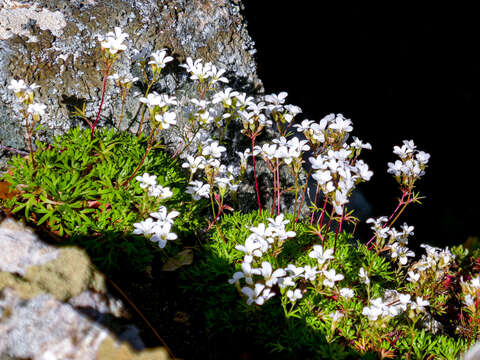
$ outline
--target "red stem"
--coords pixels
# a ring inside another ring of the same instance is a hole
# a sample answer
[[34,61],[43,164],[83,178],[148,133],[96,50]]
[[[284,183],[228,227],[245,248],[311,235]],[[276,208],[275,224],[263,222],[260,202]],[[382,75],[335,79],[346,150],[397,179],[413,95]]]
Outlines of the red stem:
[[344,212],[344,205],[342,205],[342,214],[340,220],[340,222],[337,222],[337,226],[336,231],[334,245],[333,255],[335,255],[336,251],[336,247],[338,235],[341,231],[342,224],[343,220]]
[[261,215],[261,206],[259,193],[259,189],[257,180],[256,169],[256,165],[254,152],[255,136],[253,136],[251,137],[252,145],[252,152],[253,166],[255,183],[257,199],[258,203],[259,212]]
[[[393,217],[404,203],[403,202],[405,196],[408,192],[402,190],[402,197],[399,202],[396,208],[392,214],[390,216],[388,220],[382,227],[383,228],[385,228]],[[367,246],[373,241],[376,239],[376,234],[374,234],[372,238],[366,243]]]
[[104,77],[102,94],[101,101],[96,119],[91,129],[91,135],[93,138],[94,134],[94,131],[99,119],[101,113],[105,95],[106,91],[107,81],[109,74],[110,64],[107,64],[106,67]]
[[217,214],[213,222],[209,224],[208,229],[207,227],[206,231],[207,233],[216,222],[220,216],[223,209],[223,207],[219,207],[218,213]]
[[305,184],[302,194],[302,196],[298,209],[295,220],[295,224],[298,220],[298,216],[299,217],[305,196],[306,191],[308,184],[309,177],[312,171],[312,169],[310,169],[306,177]]
[[326,238],[327,235],[332,221],[332,217],[334,209],[334,207],[332,203],[331,214],[329,218],[329,221],[325,230],[324,238]]
[[[319,189],[320,188],[319,185],[317,185],[315,197],[314,204],[314,210],[316,205],[318,199]],[[311,226],[313,223],[315,213],[315,211],[313,210],[311,215],[310,224]]]
[[280,183],[279,170],[279,166],[280,164],[278,158],[277,160],[276,168],[277,176],[277,215],[280,215]]

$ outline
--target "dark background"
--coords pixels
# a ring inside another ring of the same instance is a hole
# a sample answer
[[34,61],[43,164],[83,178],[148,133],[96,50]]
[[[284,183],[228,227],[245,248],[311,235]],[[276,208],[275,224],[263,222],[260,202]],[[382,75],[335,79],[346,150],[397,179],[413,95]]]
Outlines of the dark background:
[[478,141],[480,60],[477,49],[480,45],[480,22],[473,8],[437,4],[429,9],[388,4],[379,7],[363,3],[356,5],[326,4],[320,1],[286,1],[244,0],[248,31],[256,44],[258,72],[267,93],[288,91],[287,102],[301,107],[304,111],[297,119],[319,120],[329,112],[342,113],[353,121],[354,127],[353,135],[372,144],[373,151],[364,151],[362,156],[374,172],[371,182],[360,184],[360,189],[372,206],[372,216],[390,215],[400,194],[397,184],[391,175],[386,173],[387,162],[397,160],[392,151],[394,145],[401,145],[403,139],[413,139],[420,149],[432,154],[427,174],[417,184],[417,190],[426,197],[421,205],[410,205],[396,226],[406,221],[416,229],[412,242],[426,242],[440,246],[462,243],[470,236],[479,236],[477,208],[480,199],[478,187]]

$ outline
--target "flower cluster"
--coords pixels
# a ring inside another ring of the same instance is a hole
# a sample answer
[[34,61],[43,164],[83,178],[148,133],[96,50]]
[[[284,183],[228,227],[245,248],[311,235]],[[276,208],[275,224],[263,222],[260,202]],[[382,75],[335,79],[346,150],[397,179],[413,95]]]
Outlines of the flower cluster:
[[411,294],[402,294],[395,290],[387,290],[385,293],[385,298],[377,298],[370,300],[370,306],[365,306],[362,311],[363,315],[367,316],[369,320],[374,321],[378,320],[380,316],[383,320],[397,316],[406,311],[408,307],[417,313],[425,312],[425,306],[429,306],[429,301],[425,300],[421,297],[417,296],[415,301],[411,301]]
[[39,127],[35,127],[36,123],[45,115],[46,105],[34,101],[34,90],[40,87],[34,83],[29,85],[22,80],[18,80],[12,79],[8,88],[14,92],[17,99],[21,104],[22,108],[21,112],[24,118],[24,122],[26,133],[26,140],[27,140],[33,163],[35,164],[35,161],[33,157],[33,137],[38,128]]
[[198,59],[194,61],[192,58],[188,57],[185,64],[179,65],[185,68],[191,75],[190,79],[195,80],[199,80],[200,82],[204,82],[208,79],[210,79],[210,86],[218,82],[228,83],[228,79],[221,75],[225,74],[225,69],[217,69],[217,67],[211,63],[204,64],[202,60]]
[[476,277],[469,280],[471,281],[465,281],[462,279],[461,283],[463,298],[463,302],[468,309],[473,312],[477,311],[479,301],[480,291],[480,276]]
[[127,46],[123,43],[129,35],[123,32],[120,27],[115,27],[114,32],[110,32],[105,35],[98,35],[98,39],[100,43],[102,51],[106,53],[107,57],[114,58],[120,53],[126,50]]
[[[157,243],[160,248],[164,248],[166,245],[168,240],[173,240],[177,239],[177,235],[173,232],[171,230],[174,220],[180,213],[174,210],[168,213],[165,206],[160,206],[158,210],[155,212],[150,213],[150,217],[138,223],[132,224],[135,228],[132,234],[142,235]],[[141,176],[137,176],[136,180],[140,182],[140,187],[148,191],[148,196],[154,197],[160,200],[166,199],[172,196],[171,190],[167,187],[164,187],[156,183],[156,175],[150,175],[146,173]]]
[[[273,269],[273,265],[268,261],[261,261],[263,256],[280,248],[287,239],[296,237],[295,231],[286,231],[285,226],[289,221],[284,219],[284,215],[280,214],[275,219],[268,218],[268,226],[262,223],[255,227],[250,227],[251,234],[247,238],[244,245],[237,245],[236,249],[244,253],[243,262],[241,266],[242,271],[235,272],[229,282],[236,285],[242,293],[247,296],[247,304],[254,304],[261,305],[276,294],[272,289],[272,285],[278,285],[281,291],[290,302],[294,303],[303,297],[302,289],[297,288],[296,281],[302,279],[334,292],[338,296],[349,299],[355,295],[351,288],[337,288],[336,283],[344,279],[343,275],[336,272],[335,268],[329,268],[330,260],[334,259],[333,249],[325,249],[320,245],[314,245],[312,251],[308,254],[310,259],[315,259],[318,264],[312,265],[298,266],[290,264],[284,268]],[[246,283],[240,290],[240,279]]]
[[162,200],[166,199],[172,196],[172,192],[169,187],[164,187],[158,184],[157,184],[156,180],[157,176],[155,175],[150,175],[146,173],[141,176],[136,176],[136,180],[140,182],[140,187],[148,190],[148,195]]
[[[286,269],[280,268],[273,271],[272,265],[269,261],[264,261],[259,265],[259,259],[271,249],[282,245],[287,238],[292,238],[296,235],[294,231],[287,231],[284,226],[290,221],[283,218],[285,215],[281,214],[274,219],[268,218],[269,225],[267,226],[263,223],[249,229],[251,233],[246,240],[244,245],[237,245],[236,249],[244,253],[244,257],[242,265],[242,271],[234,273],[232,278],[228,281],[240,287],[239,280],[243,278],[247,286],[241,287],[241,292],[247,296],[247,304],[255,303],[261,305],[276,294],[272,290],[272,286],[277,284],[283,288],[288,285],[294,284],[292,279],[301,275],[304,270],[295,268],[293,265],[289,265]],[[292,290],[292,296],[301,296],[298,292],[294,293]]]
[[353,130],[351,120],[344,118],[342,114],[330,114],[317,123],[310,120],[304,120],[301,124],[296,126],[298,131],[302,131],[308,140],[314,152],[314,156],[310,157],[309,160],[314,171],[312,177],[317,183],[318,188],[322,191],[326,198],[330,200],[336,213],[342,216],[344,205],[349,202],[348,198],[356,185],[360,182],[365,181],[369,181],[373,173],[368,166],[363,160],[357,160],[359,154],[362,149],[371,149],[371,145],[362,143],[358,138],[354,138],[354,142],[349,145],[345,143],[348,133]]
[[162,129],[167,129],[172,125],[176,125],[176,113],[172,111],[169,111],[170,106],[178,104],[175,97],[164,94],[160,94],[153,92],[144,97],[140,97],[140,102],[146,104],[150,114],[150,121],[153,129],[164,130]]
[[400,184],[403,189],[411,189],[416,181],[425,174],[425,169],[431,155],[425,152],[417,150],[416,146],[412,140],[404,140],[402,146],[394,146],[393,152],[401,158],[393,163],[389,162],[387,172],[393,174],[398,183]]

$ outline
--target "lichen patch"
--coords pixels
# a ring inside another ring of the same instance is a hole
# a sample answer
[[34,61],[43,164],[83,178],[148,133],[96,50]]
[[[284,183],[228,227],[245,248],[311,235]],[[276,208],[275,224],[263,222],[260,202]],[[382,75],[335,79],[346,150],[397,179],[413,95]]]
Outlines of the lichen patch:
[[44,8],[39,9],[35,4],[20,4],[14,1],[4,0],[0,0],[0,40],[5,40],[10,38],[15,35],[25,36],[29,38],[32,37],[34,42],[35,40],[29,30],[30,24],[33,20],[41,30],[49,30],[54,36],[58,36],[62,34],[62,30],[67,24],[63,14],[59,11],[52,12]]

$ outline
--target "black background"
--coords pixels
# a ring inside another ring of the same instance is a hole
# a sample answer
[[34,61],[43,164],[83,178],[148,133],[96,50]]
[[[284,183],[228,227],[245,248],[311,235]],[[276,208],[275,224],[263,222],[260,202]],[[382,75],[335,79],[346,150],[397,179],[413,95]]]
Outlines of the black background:
[[411,242],[425,242],[442,246],[462,243],[470,236],[479,236],[477,213],[479,200],[478,179],[478,141],[480,60],[477,49],[480,45],[480,23],[477,12],[472,8],[437,4],[429,9],[388,4],[380,6],[362,3],[355,5],[329,4],[319,1],[286,1],[244,0],[248,32],[256,43],[258,72],[267,93],[288,91],[287,102],[302,107],[303,113],[297,119],[319,120],[329,112],[342,113],[353,121],[354,127],[353,135],[372,144],[374,151],[364,151],[363,157],[375,173],[370,182],[360,185],[361,190],[373,207],[372,216],[390,215],[400,194],[395,180],[387,172],[387,162],[397,160],[392,151],[394,145],[401,145],[403,139],[413,139],[419,148],[432,155],[427,174],[417,184],[417,188],[425,198],[422,206],[411,204],[397,225],[406,221],[417,229]]

